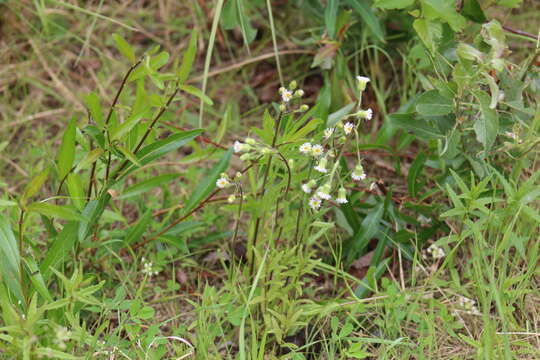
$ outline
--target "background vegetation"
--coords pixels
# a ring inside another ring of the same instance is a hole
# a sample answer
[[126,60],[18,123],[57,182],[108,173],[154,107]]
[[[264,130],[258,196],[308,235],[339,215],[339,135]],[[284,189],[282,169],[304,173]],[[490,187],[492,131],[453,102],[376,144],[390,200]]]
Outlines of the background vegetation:
[[[539,93],[540,5],[534,0],[297,0],[293,1],[235,0],[151,1],[3,0],[0,9],[0,359],[108,359],[536,359],[540,357],[539,188],[537,161],[540,120]],[[313,169],[321,160],[298,150],[306,143],[323,145],[328,174]],[[309,200],[328,183],[332,197],[319,208]],[[371,78],[365,90],[359,92],[357,74]],[[284,87],[291,90],[292,101],[284,101]],[[354,182],[350,176],[366,173],[366,179]],[[343,126],[349,122],[356,127],[349,135]],[[301,188],[315,183],[310,195]],[[374,117],[357,114],[370,108]]]

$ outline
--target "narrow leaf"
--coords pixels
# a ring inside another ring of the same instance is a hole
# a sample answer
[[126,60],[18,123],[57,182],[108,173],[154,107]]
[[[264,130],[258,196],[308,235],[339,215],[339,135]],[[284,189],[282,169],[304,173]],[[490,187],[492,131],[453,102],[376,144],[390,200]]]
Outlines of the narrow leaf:
[[59,178],[62,179],[68,174],[73,164],[75,153],[76,122],[76,118],[72,118],[68,125],[68,126],[64,133],[62,141],[57,158],[57,162]]

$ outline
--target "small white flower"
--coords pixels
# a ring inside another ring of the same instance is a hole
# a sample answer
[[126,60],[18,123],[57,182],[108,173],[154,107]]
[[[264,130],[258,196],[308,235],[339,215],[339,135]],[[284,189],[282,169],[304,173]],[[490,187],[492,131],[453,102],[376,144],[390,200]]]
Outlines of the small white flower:
[[308,194],[311,193],[312,190],[310,186],[306,183],[307,184],[302,184],[302,186],[301,187],[304,192]]
[[316,197],[312,197],[309,201],[309,206],[314,210],[318,210],[320,208],[321,204],[321,199],[320,199]]
[[348,123],[345,123],[343,128],[346,135],[349,135],[352,131],[354,128],[354,124],[350,122],[346,122]]
[[281,92],[281,95],[283,102],[288,103],[293,97],[293,92],[287,89],[283,89]]
[[445,254],[444,250],[440,247],[434,244],[433,244],[428,247],[427,252],[435,259],[439,259],[444,258]]
[[373,110],[370,108],[366,110],[361,110],[356,113],[357,116],[362,119],[371,120],[373,116]]
[[351,175],[352,179],[356,181],[364,180],[366,177],[366,175],[362,165],[359,163]]
[[332,198],[330,194],[330,191],[331,187],[329,184],[325,184],[317,190],[317,194],[316,194],[318,198],[326,200],[330,200]]
[[303,144],[299,147],[299,151],[304,154],[307,154],[311,152],[312,148],[312,147],[311,143],[308,142]]
[[142,272],[150,277],[158,274],[158,271],[154,270],[152,262],[146,262],[144,258],[144,256],[141,260],[143,261],[143,267]]
[[230,185],[230,183],[228,179],[224,177],[220,177],[216,182],[216,185],[217,187],[222,189],[225,188]]
[[345,188],[341,187],[338,192],[338,196],[336,200],[336,202],[340,204],[344,204],[348,203],[348,201],[346,197],[346,192]]
[[373,191],[376,187],[376,183],[374,182],[372,182],[369,187],[369,191]]
[[316,144],[311,147],[311,154],[316,157],[322,156],[324,152],[324,148],[320,144]]
[[235,141],[234,144],[233,148],[235,153],[243,152],[249,150],[249,145],[242,143],[238,141]]
[[361,76],[357,76],[356,78],[358,82],[358,87],[360,91],[364,91],[368,82],[370,82],[370,78],[369,77]]
[[335,128],[326,128],[324,131],[324,137],[325,139],[329,139],[333,134],[335,130]]
[[422,224],[428,224],[432,222],[432,219],[425,216],[421,214],[417,217],[418,222],[420,222]]
[[327,173],[327,171],[326,166],[327,162],[326,158],[321,158],[318,163],[318,164],[313,168],[319,172],[323,173]]

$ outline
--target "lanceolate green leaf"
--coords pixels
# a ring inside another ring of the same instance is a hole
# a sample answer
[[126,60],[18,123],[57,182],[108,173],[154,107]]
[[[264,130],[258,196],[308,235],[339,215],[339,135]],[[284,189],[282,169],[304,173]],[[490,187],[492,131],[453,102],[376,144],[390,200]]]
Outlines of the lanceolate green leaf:
[[374,6],[385,9],[402,9],[410,6],[414,4],[415,0],[375,0]]
[[79,226],[79,223],[75,221],[71,221],[65,225],[63,229],[59,232],[57,237],[53,239],[52,245],[50,247],[45,258],[39,267],[44,280],[47,281],[51,272],[51,267],[56,267],[63,263],[67,259],[72,257],[71,252],[77,238],[77,230]]
[[188,47],[183,56],[182,63],[179,70],[178,80],[179,84],[184,84],[188,78],[194,61],[196,56],[197,50],[197,32],[195,28],[192,31],[190,41]]
[[184,212],[188,212],[194,208],[216,188],[216,182],[220,175],[228,166],[232,153],[232,149],[229,149],[223,156],[220,161],[216,164],[207,176],[205,176],[190,197],[185,206]]
[[141,217],[137,224],[130,229],[127,233],[124,239],[124,244],[128,245],[132,244],[140,240],[141,237],[146,230],[152,219],[152,210],[147,210]]
[[176,173],[171,174],[166,174],[153,177],[147,180],[131,186],[126,189],[118,198],[123,199],[139,195],[154,188],[162,185],[168,182],[178,178],[180,174]]
[[[174,134],[163,140],[160,140],[146,146],[139,151],[136,155],[139,162],[142,166],[146,165],[160,157],[185,145],[203,132],[203,130],[197,129]],[[129,165],[123,172],[119,179],[125,176],[137,168],[135,165]]]
[[43,215],[51,217],[60,219],[77,221],[84,220],[83,216],[75,210],[71,208],[66,206],[62,206],[39,202],[31,204],[26,208],[30,212],[36,212]]
[[428,156],[424,153],[419,153],[415,160],[413,162],[409,170],[408,179],[407,178],[408,184],[408,190],[411,196],[415,197],[417,195],[418,187],[417,179],[420,175],[425,162]]
[[23,301],[23,297],[22,288],[20,282],[20,262],[21,260],[17,245],[17,242],[10,225],[7,220],[7,218],[2,215],[0,218],[0,270],[1,274],[0,278],[3,278],[8,288],[18,300]]
[[383,203],[378,203],[368,214],[364,219],[361,224],[359,231],[354,235],[350,241],[349,251],[347,254],[347,259],[349,263],[355,259],[359,255],[361,255],[364,250],[367,246],[369,241],[376,236],[379,231],[380,227],[380,222],[382,218],[384,208]]
[[72,118],[68,125],[67,129],[65,130],[60,148],[58,154],[57,158],[57,162],[59,178],[62,179],[68,174],[73,164],[75,153],[76,119]]
[[27,185],[23,194],[21,198],[21,203],[24,205],[28,199],[35,195],[40,189],[48,177],[49,169],[47,168],[33,178]]
[[195,96],[200,99],[206,104],[211,105],[213,105],[213,101],[199,89],[193,86],[187,85],[183,85],[179,88],[183,91]]
[[84,99],[89,111],[92,118],[97,125],[101,128],[104,126],[104,118],[99,96],[95,93],[91,91]]
[[384,32],[379,20],[365,0],[344,0],[350,7],[354,9],[355,13],[359,15],[366,24],[376,38],[384,43]]
[[120,53],[127,58],[130,62],[135,63],[136,61],[136,57],[134,51],[128,42],[121,36],[117,34],[112,34],[113,38],[116,44],[116,46]]

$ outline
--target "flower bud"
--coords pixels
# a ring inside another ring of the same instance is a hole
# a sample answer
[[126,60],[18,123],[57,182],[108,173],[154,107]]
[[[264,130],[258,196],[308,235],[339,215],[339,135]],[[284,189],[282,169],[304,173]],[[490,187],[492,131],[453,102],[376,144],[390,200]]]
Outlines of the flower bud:
[[290,82],[289,87],[290,90],[295,90],[297,87],[297,82],[294,80]]

